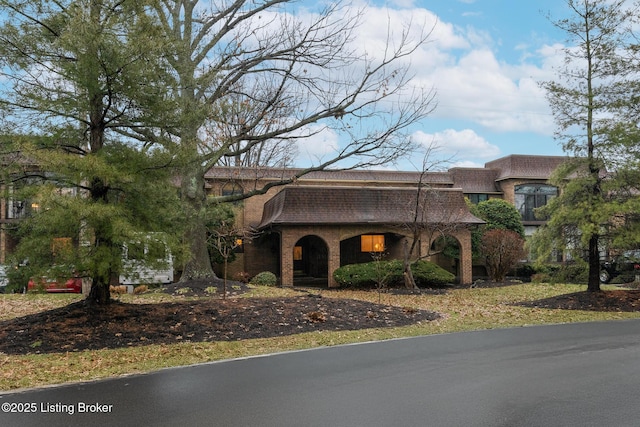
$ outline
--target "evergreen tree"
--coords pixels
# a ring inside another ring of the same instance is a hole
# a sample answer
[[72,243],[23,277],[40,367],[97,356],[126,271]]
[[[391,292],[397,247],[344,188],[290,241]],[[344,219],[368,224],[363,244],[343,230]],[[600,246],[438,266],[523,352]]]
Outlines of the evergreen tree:
[[617,213],[609,198],[612,194],[608,188],[611,184],[605,182],[607,167],[614,164],[621,149],[620,141],[612,137],[612,132],[622,115],[611,115],[623,106],[616,95],[623,93],[629,71],[629,63],[625,56],[628,51],[630,26],[633,16],[624,0],[605,2],[594,0],[566,0],[572,17],[553,21],[554,25],[568,36],[568,45],[565,49],[565,67],[558,70],[558,80],[543,83],[557,126],[556,137],[561,143],[565,151],[575,158],[556,172],[553,183],[561,188],[560,195],[543,209],[543,214],[550,218],[537,237],[537,247],[546,247],[546,253],[550,252],[552,244],[557,249],[576,248],[576,243],[585,250],[589,267],[588,291],[599,291],[600,244],[603,231]]
[[[0,69],[5,81],[0,92],[0,105],[4,113],[2,125],[5,135],[23,135],[14,141],[22,168],[11,175],[10,187],[20,189],[11,197],[28,199],[34,207],[31,218],[22,223],[19,232],[21,240],[17,256],[27,258],[31,268],[55,265],[73,265],[73,269],[92,277],[92,286],[88,301],[99,303],[109,302],[109,283],[121,270],[122,244],[143,232],[167,230],[167,223],[173,220],[176,195],[170,184],[167,167],[174,157],[161,147],[127,137],[132,129],[153,128],[154,107],[161,104],[163,92],[154,85],[158,75],[163,72],[156,58],[158,49],[162,44],[153,21],[144,12],[146,5],[143,1],[82,0],[57,2],[27,0],[23,1],[0,1],[2,20],[0,28]],[[63,252],[55,249],[61,245],[66,248]]]

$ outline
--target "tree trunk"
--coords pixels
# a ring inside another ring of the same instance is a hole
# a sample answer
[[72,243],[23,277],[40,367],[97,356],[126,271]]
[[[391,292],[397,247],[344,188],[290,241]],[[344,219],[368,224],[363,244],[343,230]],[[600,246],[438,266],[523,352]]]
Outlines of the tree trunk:
[[209,255],[207,243],[207,233],[203,211],[206,196],[204,186],[204,174],[197,167],[192,169],[182,177],[182,182],[181,191],[185,216],[185,220],[188,224],[188,228],[185,234],[185,242],[187,242],[190,248],[190,257],[185,263],[180,281],[184,281],[194,279],[209,279],[216,278]]
[[588,254],[589,264],[588,284],[587,291],[590,292],[597,292],[601,291],[599,275],[600,275],[600,264],[599,249],[598,245],[599,235],[593,234],[589,240],[589,256]]
[[91,290],[87,298],[87,302],[92,305],[94,304],[99,305],[105,305],[110,302],[110,298],[109,283],[105,283],[105,281],[100,278],[94,278],[92,282]]
[[223,299],[226,299],[227,289],[227,282],[228,256],[230,255],[226,255],[225,257],[224,255],[224,269],[223,294]]
[[410,252],[408,245],[408,241],[405,239],[403,247],[403,265],[404,269],[403,272],[405,287],[408,289],[415,290],[419,289],[416,283],[411,269]]

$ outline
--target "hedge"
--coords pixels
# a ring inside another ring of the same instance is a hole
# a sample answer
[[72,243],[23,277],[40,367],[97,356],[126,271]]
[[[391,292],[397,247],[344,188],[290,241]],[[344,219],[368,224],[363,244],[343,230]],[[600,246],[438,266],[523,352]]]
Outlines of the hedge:
[[[387,261],[375,261],[359,264],[352,264],[341,267],[334,271],[333,276],[336,281],[340,286],[351,287],[374,287],[378,282],[382,281],[383,285],[392,286],[399,285],[404,283],[403,274],[403,264],[401,260],[391,260]],[[453,282],[455,276],[432,262],[424,261],[417,261],[412,264],[412,272],[417,285],[422,287],[431,286],[441,286]]]

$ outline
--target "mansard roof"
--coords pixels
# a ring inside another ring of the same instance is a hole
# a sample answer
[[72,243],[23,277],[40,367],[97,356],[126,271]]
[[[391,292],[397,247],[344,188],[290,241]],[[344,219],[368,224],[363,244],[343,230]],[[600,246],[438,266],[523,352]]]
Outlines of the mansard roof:
[[548,179],[555,169],[570,158],[563,156],[543,156],[521,155],[511,155],[485,163],[485,169],[495,169],[499,171],[496,181],[511,179]]
[[[281,225],[313,225],[364,224],[398,225],[412,223],[414,219],[417,188],[395,187],[332,187],[310,186],[292,186],[284,188],[264,205],[263,216],[259,228]],[[469,212],[461,189],[430,189],[420,191],[421,204],[426,207],[423,218],[420,222],[426,224],[464,224],[469,225],[485,223]]]
[[[312,171],[295,180],[299,182],[343,182],[372,183],[393,185],[400,184],[416,184],[420,179],[421,172],[409,171],[375,170],[362,169],[344,170],[334,170],[329,169],[320,171]],[[291,178],[305,170],[300,168],[269,168],[225,167],[217,166],[210,169],[205,175],[205,179],[230,180],[278,180]],[[446,186],[451,186],[453,183],[450,176],[447,172],[427,172],[423,181],[433,185]]]
[[476,193],[499,194],[498,182],[509,179],[524,179],[547,180],[558,166],[570,158],[562,156],[511,155],[485,163],[485,168],[468,168],[454,167],[446,171],[427,172],[423,175],[415,171],[366,170],[361,169],[347,170],[332,170],[312,171],[296,179],[294,177],[305,169],[284,168],[212,167],[205,176],[206,180],[229,181],[244,181],[245,183],[253,181],[264,181],[291,180],[299,184],[310,185],[342,185],[390,187],[415,187],[421,179],[424,184],[437,188],[460,188],[465,193]]
[[500,171],[496,169],[468,168],[460,168],[457,167],[449,169],[449,173],[452,178],[454,187],[463,189],[464,193],[500,193],[496,186],[496,181]]

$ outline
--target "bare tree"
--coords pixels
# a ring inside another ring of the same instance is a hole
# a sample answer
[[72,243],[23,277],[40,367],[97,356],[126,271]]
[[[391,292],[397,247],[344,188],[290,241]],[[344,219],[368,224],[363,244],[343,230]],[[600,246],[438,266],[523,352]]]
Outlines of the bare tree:
[[423,239],[429,242],[433,241],[438,237],[444,237],[460,228],[462,225],[459,220],[462,219],[462,212],[443,205],[447,196],[434,190],[426,180],[428,173],[451,159],[433,161],[433,155],[438,148],[435,144],[431,144],[426,149],[423,159],[422,166],[415,193],[415,198],[411,201],[411,205],[407,207],[412,220],[402,225],[403,230],[410,236],[409,240],[405,239],[403,243],[403,270],[404,282],[407,289],[418,289],[412,272],[411,265],[415,260],[427,258],[435,254],[431,249],[430,245],[426,253],[419,253],[418,249]]
[[226,299],[228,278],[228,264],[231,257],[237,249],[243,245],[248,240],[255,236],[249,229],[237,227],[234,222],[222,222],[219,226],[211,230],[208,239],[209,243],[219,254],[223,260],[223,299]]
[[501,229],[494,229],[486,232],[482,237],[481,249],[484,256],[489,275],[494,282],[503,282],[510,269],[526,256],[524,249],[524,239],[517,233],[511,230]]
[[[163,130],[167,134],[166,145],[176,146],[183,164],[181,172],[181,194],[190,229],[184,238],[191,244],[192,259],[185,266],[182,278],[207,277],[213,274],[206,250],[204,219],[209,201],[205,189],[204,176],[209,169],[230,159],[232,164],[242,158],[266,164],[265,153],[269,150],[281,150],[280,160],[288,158],[297,142],[328,132],[338,135],[341,142],[336,150],[290,176],[244,193],[218,197],[218,201],[229,201],[266,193],[271,187],[287,184],[310,172],[332,168],[352,168],[376,166],[392,162],[413,149],[414,145],[406,135],[409,127],[429,114],[435,106],[433,89],[410,88],[410,57],[428,38],[430,25],[409,22],[400,28],[390,25],[386,44],[382,50],[361,51],[354,43],[365,13],[346,2],[331,3],[315,13],[296,14],[286,0],[230,1],[222,0],[206,3],[193,0],[164,0],[157,3],[155,13],[164,30],[168,51],[165,57],[174,79],[166,85],[169,89],[167,107],[172,109],[174,120],[169,120]],[[146,139],[159,135],[141,135]]]

